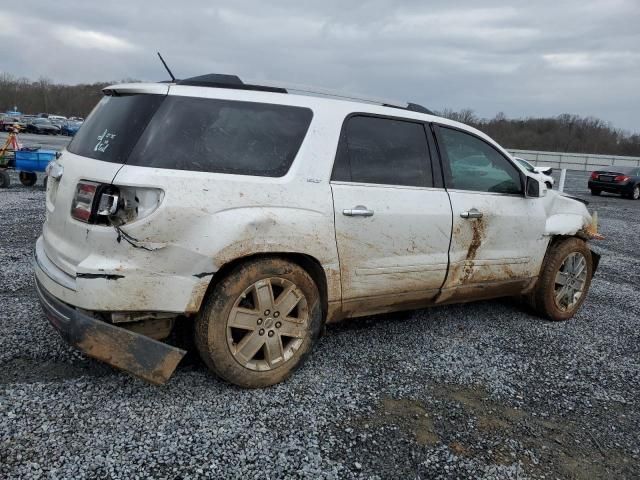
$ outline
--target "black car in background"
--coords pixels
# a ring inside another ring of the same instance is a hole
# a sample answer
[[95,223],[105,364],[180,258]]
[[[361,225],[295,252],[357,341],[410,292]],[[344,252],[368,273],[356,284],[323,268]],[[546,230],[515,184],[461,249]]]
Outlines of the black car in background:
[[588,187],[591,191],[591,195],[600,195],[602,191],[622,195],[628,198],[636,200],[640,198],[640,167],[632,167],[612,166],[605,170],[598,170],[593,172],[588,182]]
[[28,133],[47,134],[58,135],[60,132],[60,127],[56,126],[49,120],[45,118],[36,118],[27,124],[25,131]]

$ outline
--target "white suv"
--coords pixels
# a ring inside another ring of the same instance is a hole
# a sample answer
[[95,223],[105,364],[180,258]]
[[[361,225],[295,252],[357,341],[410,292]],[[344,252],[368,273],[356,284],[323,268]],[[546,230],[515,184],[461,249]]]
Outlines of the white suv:
[[509,154],[487,136],[471,127],[433,115],[418,105],[332,97],[277,87],[249,85],[232,76],[209,75],[170,83],[117,85],[104,89],[105,94],[68,147],[48,169],[46,221],[35,248],[36,286],[48,318],[67,341],[91,356],[158,384],[166,381],[186,351],[163,342],[177,325],[192,322],[196,347],[206,364],[219,376],[243,387],[262,387],[284,380],[310,351],[325,322],[397,310],[507,296],[523,296],[543,316],[553,320],[569,319],[583,303],[599,258],[585,243],[597,234],[585,204],[552,191],[517,167]]

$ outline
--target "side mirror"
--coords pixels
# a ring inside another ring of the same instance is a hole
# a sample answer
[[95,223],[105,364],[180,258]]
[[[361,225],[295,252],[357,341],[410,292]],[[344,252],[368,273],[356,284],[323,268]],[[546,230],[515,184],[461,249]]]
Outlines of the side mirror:
[[537,198],[546,196],[547,190],[546,185],[545,185],[537,179],[532,177],[526,176],[526,190],[525,197]]

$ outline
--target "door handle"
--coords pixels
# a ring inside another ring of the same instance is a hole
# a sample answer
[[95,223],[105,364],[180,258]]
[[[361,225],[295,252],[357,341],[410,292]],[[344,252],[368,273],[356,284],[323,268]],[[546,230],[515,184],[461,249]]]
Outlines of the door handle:
[[461,212],[460,215],[461,218],[469,219],[472,218],[481,218],[483,217],[483,213],[474,208],[470,210],[465,212]]
[[374,212],[373,210],[369,210],[367,207],[360,205],[357,206],[351,209],[344,209],[343,211],[343,215],[348,216],[357,216],[368,217],[373,216]]

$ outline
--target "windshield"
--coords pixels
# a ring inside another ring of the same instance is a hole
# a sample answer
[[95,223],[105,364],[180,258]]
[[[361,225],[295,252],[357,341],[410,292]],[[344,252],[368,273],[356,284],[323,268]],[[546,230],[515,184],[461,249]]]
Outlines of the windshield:
[[515,157],[515,160],[523,167],[528,171],[531,172],[535,172],[535,170],[533,166],[525,160],[521,158],[517,157]]

